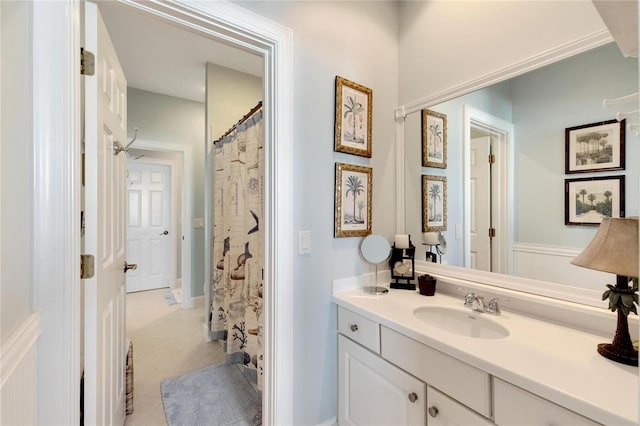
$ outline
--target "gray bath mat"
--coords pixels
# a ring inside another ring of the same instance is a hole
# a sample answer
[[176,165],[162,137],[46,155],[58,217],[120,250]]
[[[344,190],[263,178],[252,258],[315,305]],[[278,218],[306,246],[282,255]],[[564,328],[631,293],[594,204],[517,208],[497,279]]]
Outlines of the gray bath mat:
[[162,382],[161,390],[165,414],[169,426],[232,426],[253,426],[261,424],[261,396],[250,384],[236,365],[220,364],[185,374]]

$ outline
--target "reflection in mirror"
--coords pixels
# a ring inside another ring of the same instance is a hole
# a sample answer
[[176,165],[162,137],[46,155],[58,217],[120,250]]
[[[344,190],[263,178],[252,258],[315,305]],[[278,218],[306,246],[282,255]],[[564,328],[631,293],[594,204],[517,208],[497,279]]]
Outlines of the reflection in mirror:
[[[565,174],[565,128],[609,120],[616,117],[616,113],[638,110],[638,95],[629,103],[603,108],[603,101],[638,93],[638,58],[624,58],[614,42],[438,105],[425,105],[428,109],[447,115],[447,169],[423,168],[421,164],[421,112],[409,114],[405,121],[405,211],[405,233],[419,235],[422,231],[422,201],[421,174],[446,176],[448,183],[447,206],[448,228],[444,233],[448,243],[447,253],[441,258],[444,263],[600,291],[604,276],[586,273],[570,265],[569,261],[587,245],[596,231],[596,226],[565,226],[565,179],[622,175],[626,178],[625,216],[639,215],[640,147],[637,133],[640,114],[636,112],[626,118],[626,170],[572,174]],[[416,259],[425,260],[425,246],[417,244],[423,250],[416,253]],[[495,155],[495,163],[489,166],[489,154]],[[490,237],[490,228],[495,229],[495,237]]]
[[374,285],[378,283],[377,272],[378,264],[386,261],[390,257],[391,251],[391,247],[389,243],[382,235],[376,234],[372,234],[363,238],[360,247],[360,252],[363,258],[366,262],[375,266],[375,280],[373,286],[367,286],[363,288],[363,292],[370,294],[383,294],[388,292],[387,288]]

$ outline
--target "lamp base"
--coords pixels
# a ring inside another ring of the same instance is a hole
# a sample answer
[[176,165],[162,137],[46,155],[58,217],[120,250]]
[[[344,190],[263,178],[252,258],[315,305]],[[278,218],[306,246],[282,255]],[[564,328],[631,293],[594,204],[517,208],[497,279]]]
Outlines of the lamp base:
[[616,362],[622,363],[628,365],[634,366],[638,366],[638,351],[618,348],[610,343],[602,343],[597,346],[598,353],[607,358]]

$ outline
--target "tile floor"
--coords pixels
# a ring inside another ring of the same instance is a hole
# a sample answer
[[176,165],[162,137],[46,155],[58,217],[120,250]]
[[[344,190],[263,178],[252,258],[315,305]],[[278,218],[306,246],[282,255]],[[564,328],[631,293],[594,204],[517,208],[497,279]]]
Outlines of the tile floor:
[[133,343],[134,389],[133,405],[135,411],[125,419],[125,426],[140,425],[153,426],[166,424],[160,390],[160,384],[163,380],[224,361],[224,353],[219,343],[215,342],[208,343],[203,340],[204,302],[203,298],[195,299],[195,309],[183,310],[180,304],[168,305],[163,296],[164,289],[147,291],[127,294],[127,335]]

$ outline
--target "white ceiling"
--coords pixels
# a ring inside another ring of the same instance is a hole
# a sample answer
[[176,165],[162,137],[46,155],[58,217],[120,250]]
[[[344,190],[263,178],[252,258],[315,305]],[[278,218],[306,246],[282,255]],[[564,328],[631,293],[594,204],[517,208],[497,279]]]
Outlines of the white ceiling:
[[173,24],[114,1],[104,1],[99,3],[100,11],[113,43],[130,87],[201,102],[205,101],[205,65],[209,62],[257,76],[263,76],[263,62],[262,57],[196,34],[177,27]]

